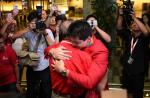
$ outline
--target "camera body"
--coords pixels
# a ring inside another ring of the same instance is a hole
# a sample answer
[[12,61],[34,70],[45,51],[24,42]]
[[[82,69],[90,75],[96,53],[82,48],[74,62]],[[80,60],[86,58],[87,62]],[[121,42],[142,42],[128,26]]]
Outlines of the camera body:
[[12,13],[7,13],[6,19],[11,20],[13,19],[13,17]]
[[16,3],[13,7],[13,15],[15,16],[19,13],[18,6]]
[[42,19],[41,18],[42,10],[42,6],[36,6],[36,11],[38,20]]
[[133,5],[131,1],[132,0],[127,0],[125,1],[123,0],[123,12],[125,25],[128,27],[131,23],[132,19],[133,20],[130,14],[134,13],[133,12]]
[[97,26],[97,20],[92,20],[94,19],[90,20],[87,21],[92,28],[95,26]]
[[41,30],[47,29],[46,28],[46,23],[45,25],[44,21],[37,21],[36,24],[36,29]]
[[46,29],[46,23],[45,25],[44,21],[41,21],[42,7],[43,6],[36,6],[37,19],[36,26],[37,31],[38,30],[42,30]]
[[129,0],[125,1],[123,1],[123,10],[124,14],[131,14],[132,11],[133,13],[133,5],[131,1]]

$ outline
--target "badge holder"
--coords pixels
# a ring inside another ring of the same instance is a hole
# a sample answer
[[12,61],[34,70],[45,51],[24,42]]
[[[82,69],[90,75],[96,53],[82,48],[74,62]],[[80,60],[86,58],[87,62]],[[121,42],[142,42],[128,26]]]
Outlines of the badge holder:
[[127,64],[132,64],[134,60],[134,59],[130,56],[127,62],[129,63]]

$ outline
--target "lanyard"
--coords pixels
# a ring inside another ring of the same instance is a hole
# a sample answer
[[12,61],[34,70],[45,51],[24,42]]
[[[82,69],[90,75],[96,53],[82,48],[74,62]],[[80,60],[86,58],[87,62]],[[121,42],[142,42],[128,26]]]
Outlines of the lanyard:
[[137,45],[138,39],[136,39],[136,40],[133,44],[133,38],[134,40],[133,36],[131,42],[130,54],[132,54],[133,50],[134,50],[136,45]]

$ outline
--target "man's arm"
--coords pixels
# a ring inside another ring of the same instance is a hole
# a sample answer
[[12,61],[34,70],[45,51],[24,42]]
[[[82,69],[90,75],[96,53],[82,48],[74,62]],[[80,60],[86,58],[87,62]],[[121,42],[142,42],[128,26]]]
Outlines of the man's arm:
[[69,59],[71,56],[66,53],[68,53],[72,51],[68,51],[65,47],[61,46],[60,45],[57,49],[55,46],[50,46],[46,48],[44,52],[46,58],[49,58],[47,57],[51,56],[55,59],[62,60]]
[[[91,63],[93,64],[88,63],[90,64],[86,63],[89,65],[85,65],[87,66],[90,65],[88,66],[92,66],[87,69],[87,73],[79,73],[75,71],[69,70],[67,68],[63,67],[64,65],[59,64],[61,63],[57,63],[57,64],[56,66],[56,62],[54,66],[55,70],[61,74],[63,73],[61,72],[66,72],[66,74],[64,74],[68,77],[68,81],[72,81],[77,84],[87,89],[91,89],[95,87],[96,87],[96,86],[103,78],[106,72],[107,66],[101,65],[103,66],[98,65],[94,62]],[[88,62],[90,61],[89,59]],[[61,61],[57,61],[59,62]]]
[[62,62],[63,61],[57,61],[57,65],[56,63],[53,64],[55,64],[54,66],[57,72],[66,72],[66,76],[68,77],[68,81],[72,80],[74,82],[81,86],[82,86],[87,89],[91,89],[97,85],[103,78],[106,72],[108,63],[108,51],[106,50],[102,51],[101,51],[94,56],[96,56],[94,60],[93,58],[92,62],[91,60],[87,55],[84,59],[88,60],[86,61],[87,62],[82,64],[85,66],[90,66],[87,68],[88,67],[84,67],[88,69],[86,69],[87,71],[87,73],[79,73],[75,71],[69,70],[66,68],[64,66]]
[[14,40],[15,39],[21,36],[25,33],[30,31],[30,28],[28,27],[24,29],[17,32],[11,36]]
[[[96,86],[103,78],[106,72],[108,63],[108,52],[107,48],[103,45],[101,44],[103,43],[98,43],[100,48],[96,47],[95,47],[96,49],[92,51],[93,52],[90,54],[94,54],[92,56],[92,64],[91,62],[90,66],[87,71],[87,74],[81,74],[73,72],[70,71],[69,75],[67,76],[71,79],[81,85],[88,89],[90,89]],[[88,62],[91,60],[86,61]]]

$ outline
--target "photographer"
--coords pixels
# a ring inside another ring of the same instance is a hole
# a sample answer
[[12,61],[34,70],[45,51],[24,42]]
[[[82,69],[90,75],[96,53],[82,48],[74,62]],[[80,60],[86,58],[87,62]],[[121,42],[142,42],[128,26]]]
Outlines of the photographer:
[[[123,10],[124,9],[119,9],[119,13],[117,23],[117,30],[118,34],[122,39],[125,42],[123,58],[122,59],[123,70],[122,73],[122,78],[121,83],[122,81],[122,87],[126,89],[127,89],[128,94],[128,98],[143,98],[144,81],[145,63],[147,62],[145,58],[147,54],[147,52],[145,51],[148,47],[150,40],[149,32],[147,30],[144,24],[135,16],[134,12],[130,11],[130,13],[129,15],[123,15],[125,14]],[[123,19],[127,18],[129,17],[122,17],[124,16],[128,16],[130,15],[132,17],[132,21],[129,22],[132,23],[128,26],[126,26],[122,23],[125,23]]]
[[[50,9],[50,13],[47,15],[45,15],[46,19],[45,17],[45,23],[47,28],[51,28],[51,25],[52,27],[55,26],[56,22],[55,20],[56,16],[60,14],[58,10],[58,5],[54,4],[53,3]],[[44,11],[43,13],[45,13]],[[43,15],[43,17],[44,17],[44,16]]]
[[4,39],[2,35],[0,35],[0,96],[2,93],[6,93],[13,92],[22,91],[20,85],[19,76],[18,63],[18,59],[15,52],[12,48],[11,46],[7,45],[4,44]]
[[9,36],[10,34],[14,34],[16,32],[17,28],[17,23],[15,19],[14,18],[12,13],[7,13],[7,15],[5,21],[5,22],[2,27],[0,31],[0,34],[3,35],[5,42],[6,45],[10,45],[14,42],[13,41]]
[[86,21],[89,23],[93,30],[93,34],[99,39],[100,39],[104,42],[109,43],[111,42],[111,38],[110,35],[109,35],[104,31],[98,27],[97,19],[96,16],[95,17],[92,13],[91,15],[89,15],[86,17]]
[[[53,39],[52,41],[51,36],[49,32],[47,34],[45,31],[45,27],[43,23],[39,21],[37,16],[38,16],[36,11],[32,11],[34,12],[29,13],[28,20],[29,22],[28,27],[23,30],[19,31],[14,35],[13,34],[12,38],[21,37],[19,36],[25,37],[29,44],[29,51],[31,52],[33,51],[37,53],[37,55],[39,55],[38,63],[37,66],[32,67],[28,66],[27,69],[27,98],[51,98],[51,83],[50,76],[49,61],[44,58],[44,50],[47,46],[48,45],[52,45],[53,43]],[[37,41],[38,43],[39,41],[38,45],[39,44],[37,48]],[[36,46],[37,49],[36,48],[36,52],[35,49]]]
[[[149,33],[150,31],[150,13],[144,13],[142,16],[142,20],[144,23]],[[148,61],[145,67],[146,71],[145,69],[146,73],[145,71],[145,79],[146,83],[148,81],[150,81],[150,76],[149,67],[149,63]],[[147,51],[149,52],[147,52],[149,55],[147,55],[147,60],[149,60],[150,61],[150,44],[149,47]]]

